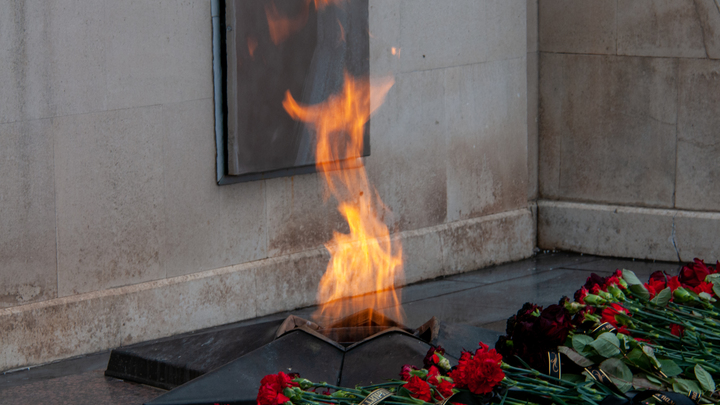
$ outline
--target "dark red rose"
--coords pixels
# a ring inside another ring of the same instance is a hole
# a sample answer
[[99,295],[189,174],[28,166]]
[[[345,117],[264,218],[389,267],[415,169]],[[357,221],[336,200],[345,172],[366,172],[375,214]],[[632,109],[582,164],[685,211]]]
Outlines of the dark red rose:
[[564,342],[573,326],[571,321],[572,317],[569,312],[564,306],[556,305],[550,305],[542,311],[534,326],[534,332],[544,340],[544,344],[550,349],[554,346],[560,345]]
[[431,346],[426,355],[423,361],[424,366],[426,369],[434,365],[438,365],[439,358],[436,353],[443,355],[445,354],[445,349],[440,346],[434,347],[436,346]]
[[676,324],[672,324],[671,327],[671,333],[676,336],[679,337],[683,337],[685,329],[683,326]]
[[577,327],[583,324],[586,320],[585,314],[586,315],[587,314],[591,315],[595,314],[596,308],[591,306],[585,306],[587,307],[581,309],[573,318],[572,322],[575,327]]
[[[544,358],[541,353],[547,352],[548,339],[538,339],[538,335],[537,328],[541,328],[537,323],[542,323],[542,327],[550,330],[552,325],[546,319],[541,322],[540,317],[543,311],[543,307],[530,303],[526,303],[515,315],[508,319],[506,331],[507,335],[500,338],[496,344],[497,351],[503,355],[511,365],[522,366],[522,363],[517,360],[516,356],[521,358],[532,365],[542,363]],[[552,346],[553,342],[548,343]]]
[[404,365],[401,370],[400,375],[400,376],[403,381],[407,381],[409,380],[411,376],[410,372],[414,370],[417,370],[418,368],[412,365]]
[[505,375],[502,369],[502,356],[495,351],[495,349],[488,350],[488,346],[480,343],[481,348],[477,350],[472,358],[466,365],[464,376],[468,389],[474,394],[483,395],[488,393],[504,379]]
[[584,305],[585,303],[584,298],[589,294],[589,290],[587,289],[584,286],[575,292],[574,297],[575,301],[579,303]]
[[416,376],[412,376],[404,385],[403,387],[410,391],[412,397],[428,402],[432,399],[430,387],[427,382]]
[[599,288],[605,285],[607,280],[606,279],[606,278],[600,276],[594,273],[592,273],[587,279],[585,284],[584,286],[587,290],[591,291],[596,285]]
[[[454,384],[446,380],[441,380],[436,386],[436,390],[435,397],[437,400],[441,400],[443,398],[447,398],[453,394],[452,388],[454,388]],[[439,397],[442,395],[442,398]]]
[[700,283],[704,282],[706,277],[711,274],[711,270],[707,267],[703,261],[696,258],[694,263],[688,265],[682,268],[679,277],[679,281],[683,284],[687,285],[691,287],[697,287]]
[[649,278],[649,282],[659,282],[666,283],[668,278],[666,274],[662,271],[656,271],[651,274]]
[[534,317],[539,315],[542,310],[542,306],[537,305],[529,302],[526,302],[521,308],[521,309],[517,311],[516,316],[521,319],[526,319],[529,317]]

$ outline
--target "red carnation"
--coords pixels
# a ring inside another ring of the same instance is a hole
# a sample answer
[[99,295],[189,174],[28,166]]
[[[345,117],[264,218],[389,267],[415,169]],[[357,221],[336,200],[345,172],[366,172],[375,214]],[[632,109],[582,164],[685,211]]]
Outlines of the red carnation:
[[456,386],[460,388],[467,388],[467,384],[465,378],[465,371],[468,363],[472,358],[472,353],[465,351],[463,351],[456,367],[448,373],[448,377],[452,378]]
[[621,313],[630,316],[629,311],[620,305],[615,303],[612,303],[602,311],[601,316],[602,316],[601,321],[609,323],[618,329],[618,333],[629,334],[628,330],[623,326],[621,326],[616,316]]
[[487,350],[488,346],[480,342],[481,348],[477,350],[471,361],[469,362],[465,371],[465,376],[468,387],[472,393],[481,395],[489,393],[497,385],[504,379],[505,375],[502,369],[502,356],[497,353],[495,349]]
[[620,278],[618,275],[614,274],[613,276],[607,278],[605,283],[603,287],[604,290],[607,290],[609,286],[616,285],[622,288],[622,286],[620,282]]
[[651,279],[645,284],[644,285],[650,294],[650,298],[654,298],[659,292],[666,288],[666,285],[665,280]]
[[453,394],[454,384],[446,380],[441,380],[436,386],[436,392],[435,397],[437,400],[441,400],[440,395],[442,395],[442,398],[447,398]]
[[655,271],[657,272],[652,273],[647,283],[644,284],[645,288],[647,289],[650,294],[651,299],[655,297],[659,292],[666,288],[667,284],[666,281],[666,277],[664,273],[660,271]]
[[502,356],[497,353],[495,349],[488,350],[488,346],[481,342],[480,347],[473,356],[466,352],[463,353],[456,369],[451,372],[450,376],[454,381],[456,386],[460,388],[468,388],[472,393],[483,395],[488,393],[504,379],[505,375],[502,369]]
[[681,287],[682,287],[682,285],[679,280],[677,276],[669,277],[667,286],[670,287],[672,292]]
[[627,289],[627,285],[623,280],[623,271],[620,269],[616,269],[612,276],[615,280],[616,283],[619,288],[624,290]]
[[412,376],[403,386],[410,392],[412,397],[422,400],[426,402],[430,401],[432,397],[430,387],[427,382],[416,376]]
[[403,381],[407,381],[409,380],[411,376],[410,372],[417,369],[418,368],[412,365],[404,365],[401,370],[400,376]]
[[708,282],[703,281],[697,286],[693,288],[693,291],[697,294],[703,293],[704,292],[713,295],[713,284]]
[[261,381],[261,385],[277,385],[283,389],[289,387],[296,387],[300,384],[292,381],[292,377],[282,372],[277,373],[279,374],[269,375],[265,376]]
[[261,381],[261,386],[259,390],[257,399],[258,405],[281,405],[291,400],[283,394],[283,390],[288,387],[296,387],[300,385],[292,380],[292,378],[283,372],[279,372],[278,374],[265,376]]
[[684,334],[685,329],[683,326],[676,324],[672,324],[671,327],[671,333],[676,336],[682,338]]
[[428,368],[428,373],[426,378],[427,382],[433,385],[438,385],[438,378],[441,374],[438,368],[434,366],[430,366],[429,370]]
[[259,390],[257,398],[257,405],[281,405],[285,403],[291,400],[283,394],[282,391],[278,391],[271,386],[267,385],[262,385]]

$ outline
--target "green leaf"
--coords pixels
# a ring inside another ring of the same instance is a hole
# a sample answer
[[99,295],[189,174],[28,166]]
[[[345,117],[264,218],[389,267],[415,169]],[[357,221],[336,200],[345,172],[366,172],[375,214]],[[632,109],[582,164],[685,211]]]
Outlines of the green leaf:
[[648,291],[644,285],[640,284],[635,284],[637,285],[630,285],[628,288],[634,295],[642,299],[648,300],[650,299],[650,295]]
[[714,392],[716,385],[711,375],[699,364],[697,364],[694,369],[694,373],[698,381],[704,390]]
[[707,276],[706,277],[704,281],[713,283],[720,282],[720,273],[713,273],[715,274],[710,274]]
[[610,358],[600,364],[600,369],[605,372],[608,376],[621,392],[625,393],[632,388],[633,374],[629,368],[624,364],[622,360],[615,358]]
[[629,335],[622,334],[618,334],[615,336],[617,336],[620,342],[620,349],[626,351],[630,349],[632,342],[633,339],[628,336]]
[[642,349],[643,353],[647,356],[651,363],[654,369],[655,368],[660,369],[662,366],[656,357],[654,353],[654,349],[650,346],[643,346]]
[[659,390],[662,390],[662,384],[657,384],[650,381],[647,377],[648,376],[640,375],[638,376],[633,376],[632,384],[635,389]]
[[701,298],[707,301],[714,301],[714,300],[711,294],[704,292],[702,292],[698,294],[700,298]]
[[661,385],[663,384],[661,380],[660,381],[657,377],[650,375],[646,375],[645,377],[651,382],[655,384]]
[[411,391],[410,391],[406,388],[404,387],[405,386],[401,387],[395,395],[403,397],[411,398]]
[[613,357],[621,353],[619,346],[621,345],[617,337],[611,332],[605,332],[592,342],[588,345],[595,349],[600,356],[607,358]]
[[666,306],[672,297],[672,292],[670,288],[668,287],[659,292],[651,301],[653,303],[657,305],[662,307]]
[[577,351],[565,346],[561,346],[557,348],[559,352],[565,355],[572,361],[579,366],[584,367],[582,368],[588,367],[594,364],[592,361],[576,352]]
[[592,354],[588,351],[587,346],[595,340],[591,336],[579,334],[575,334],[572,338],[572,345],[575,350],[579,353],[584,356],[588,356]]
[[631,364],[636,366],[639,368],[647,369],[651,368],[651,364],[646,354],[639,348],[635,348],[627,354],[627,358]]
[[563,373],[561,377],[562,381],[567,381],[572,383],[577,384],[582,382],[585,381],[585,377],[581,375],[577,374],[575,374]]
[[658,360],[661,365],[661,370],[666,376],[670,377],[674,377],[682,373],[682,369],[672,360],[668,359],[660,359]]
[[691,392],[702,393],[702,391],[695,381],[677,378],[675,378],[673,385],[673,391],[686,395],[687,395]]
[[720,297],[720,281],[714,281],[713,284],[713,292],[714,292],[716,296]]
[[643,284],[635,274],[635,273],[630,270],[624,269],[622,271],[622,276],[624,280],[629,284],[627,285],[641,285]]

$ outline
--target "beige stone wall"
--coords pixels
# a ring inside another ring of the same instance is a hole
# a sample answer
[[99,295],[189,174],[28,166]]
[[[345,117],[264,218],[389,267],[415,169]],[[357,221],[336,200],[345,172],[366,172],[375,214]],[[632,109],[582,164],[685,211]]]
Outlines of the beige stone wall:
[[543,248],[561,248],[606,255],[686,261],[698,257],[713,261],[720,258],[720,137],[720,2],[714,0],[539,0],[540,93],[540,162],[539,246]]
[[[331,203],[324,203],[320,181],[315,174],[218,187],[215,183],[210,0],[104,0],[91,2],[67,0],[20,1],[0,3],[0,310],[1,350],[0,370],[44,362],[167,335],[315,304],[315,288],[328,260],[322,244],[343,224]],[[397,82],[372,123],[372,154],[367,160],[368,172],[394,216],[386,220],[404,244],[407,283],[530,256],[535,245],[535,223],[528,194],[534,194],[534,127],[528,115],[534,103],[536,50],[532,46],[533,0],[371,0],[371,73],[378,75],[392,74]],[[391,55],[390,47],[400,48],[400,57]]]

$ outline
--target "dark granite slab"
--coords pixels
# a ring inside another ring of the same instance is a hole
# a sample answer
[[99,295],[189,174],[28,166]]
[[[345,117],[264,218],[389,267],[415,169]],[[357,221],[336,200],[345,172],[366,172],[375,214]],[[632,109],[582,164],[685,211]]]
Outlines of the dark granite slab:
[[226,329],[214,330],[174,338],[145,342],[113,350],[109,360],[106,375],[167,389],[175,388],[273,341],[275,332],[282,321],[278,320],[255,325],[245,326]]
[[255,404],[260,381],[265,375],[278,373],[280,371],[287,373],[299,373],[305,378],[315,381],[339,381],[344,352],[343,349],[303,330],[297,329],[284,335],[278,339],[212,372],[206,374],[151,401],[147,405],[212,405],[218,403],[251,405]]

